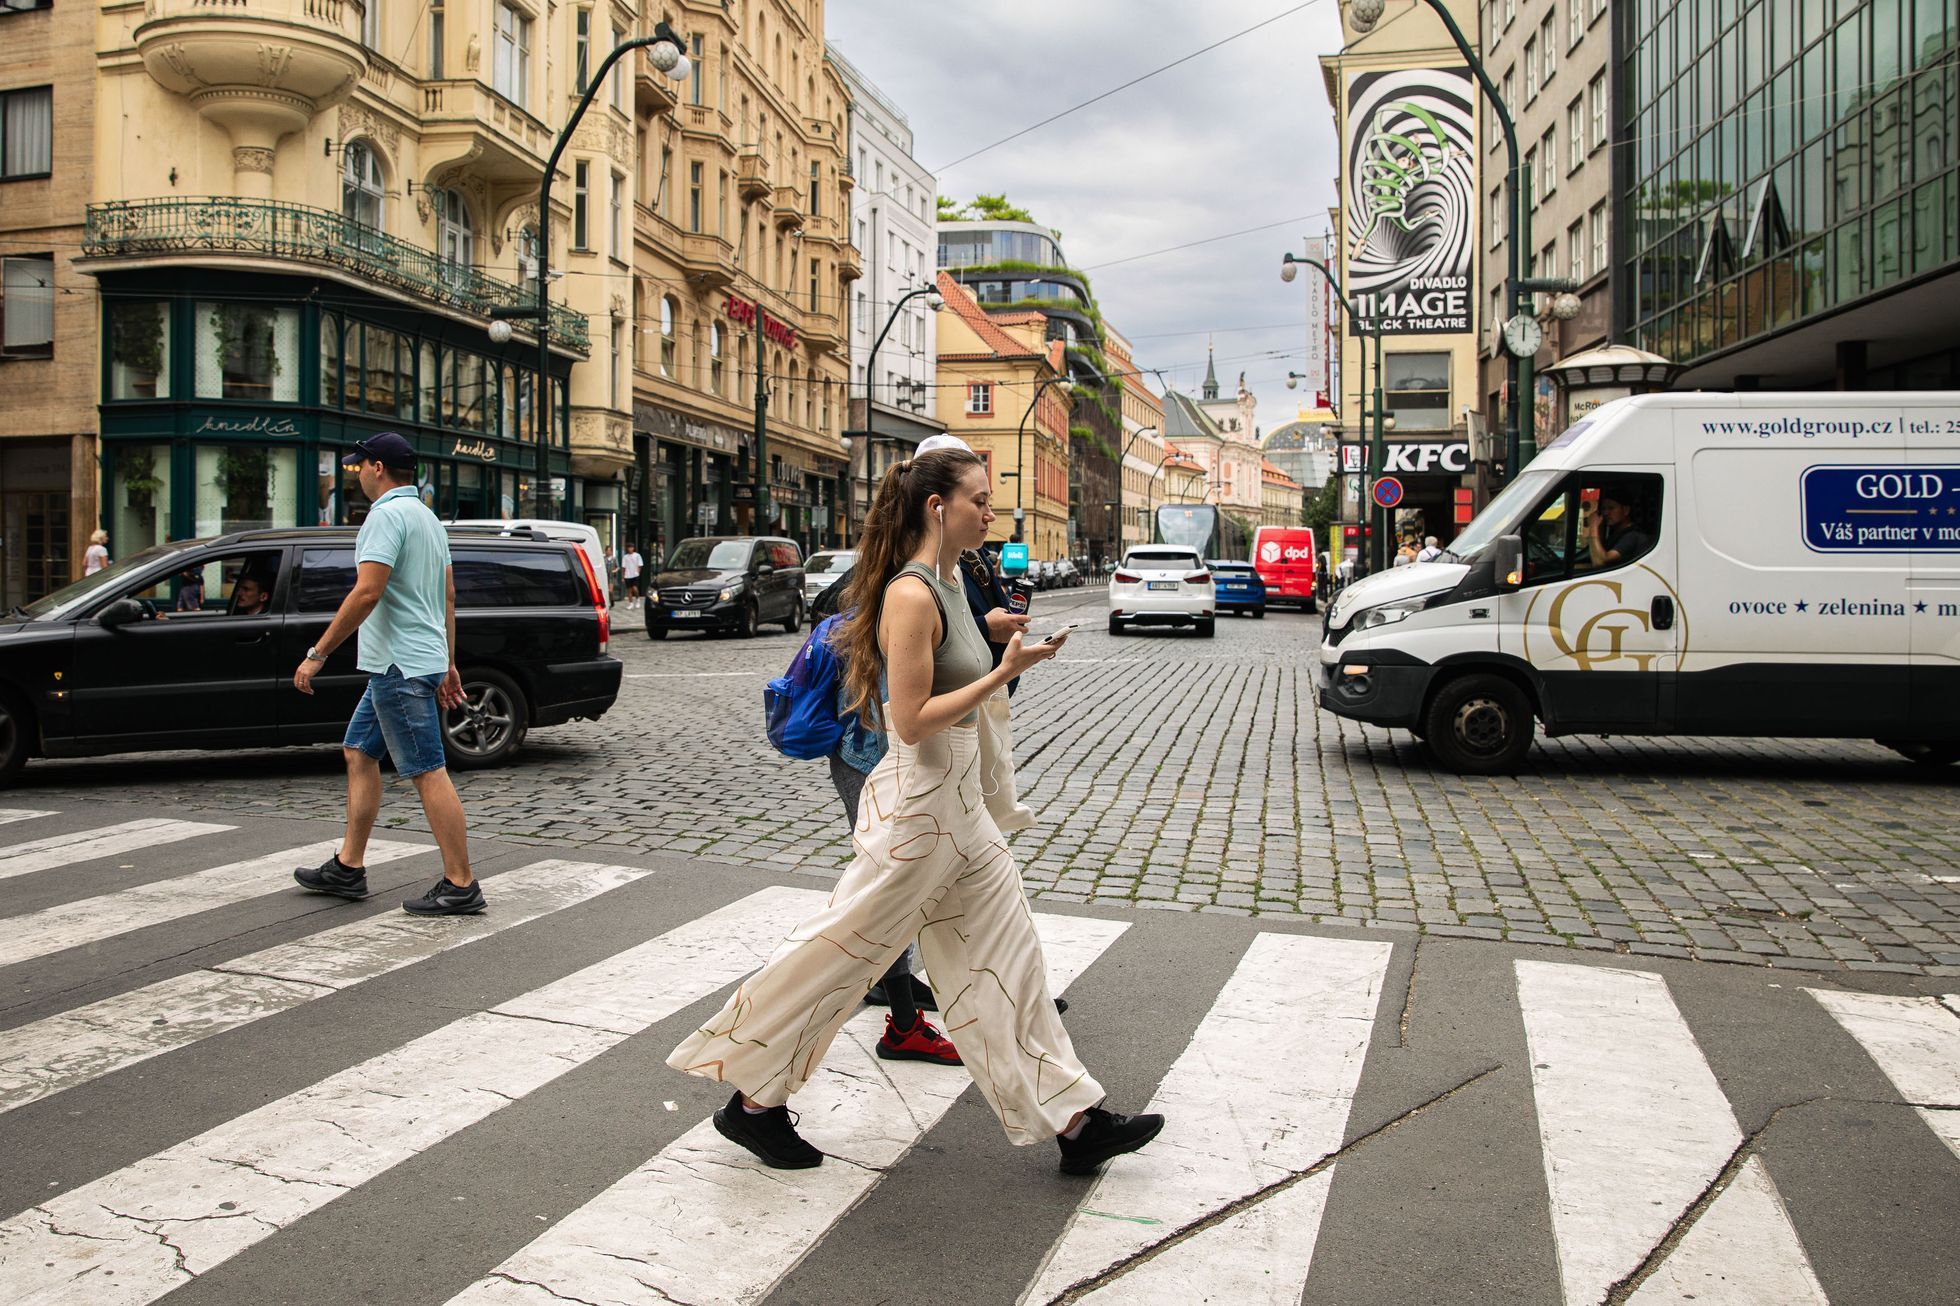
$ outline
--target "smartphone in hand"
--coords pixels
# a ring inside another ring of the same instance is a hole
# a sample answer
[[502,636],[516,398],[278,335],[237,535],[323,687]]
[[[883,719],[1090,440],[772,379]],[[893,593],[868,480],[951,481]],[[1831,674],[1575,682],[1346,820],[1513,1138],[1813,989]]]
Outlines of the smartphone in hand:
[[1080,622],[1070,622],[1046,634],[1038,643],[1045,645],[1059,642],[1080,627]]

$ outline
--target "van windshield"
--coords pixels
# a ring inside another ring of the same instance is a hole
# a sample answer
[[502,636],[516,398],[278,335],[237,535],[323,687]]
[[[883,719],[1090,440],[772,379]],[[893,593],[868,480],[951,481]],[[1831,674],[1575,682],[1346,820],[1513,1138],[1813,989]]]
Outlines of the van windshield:
[[676,548],[668,564],[670,570],[710,569],[715,570],[730,570],[741,569],[747,565],[752,544],[750,540],[729,540],[696,539],[685,541]]
[[1444,555],[1445,559],[1458,562],[1472,562],[1497,539],[1504,535],[1514,532],[1561,473],[1547,468],[1525,471],[1487,505],[1452,543]]

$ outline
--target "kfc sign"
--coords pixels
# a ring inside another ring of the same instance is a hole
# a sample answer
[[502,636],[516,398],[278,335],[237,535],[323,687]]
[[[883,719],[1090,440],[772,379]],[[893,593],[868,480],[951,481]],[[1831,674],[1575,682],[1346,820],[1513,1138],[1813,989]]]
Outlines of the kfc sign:
[[1433,442],[1409,442],[1391,443],[1386,446],[1385,471],[1391,474],[1463,474],[1470,466],[1469,445],[1467,441]]

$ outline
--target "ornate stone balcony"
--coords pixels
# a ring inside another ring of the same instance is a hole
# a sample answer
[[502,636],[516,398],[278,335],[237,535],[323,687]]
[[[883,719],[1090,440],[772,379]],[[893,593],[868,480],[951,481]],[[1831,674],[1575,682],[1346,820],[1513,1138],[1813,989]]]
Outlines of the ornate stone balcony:
[[680,240],[681,260],[691,278],[698,278],[712,290],[731,285],[737,277],[731,244],[723,237],[701,233],[685,233]]
[[861,278],[862,274],[861,254],[854,245],[845,243],[838,246],[838,275],[841,280],[847,283]]
[[543,123],[476,79],[456,79],[422,84],[424,175],[435,181],[450,164],[467,163],[469,173],[495,183],[520,183],[533,190],[542,179],[544,161],[555,139]]
[[742,150],[738,158],[737,177],[739,193],[742,199],[752,201],[771,196],[773,191],[768,162],[758,147]]
[[788,230],[800,229],[805,225],[807,200],[802,191],[794,184],[775,187],[774,204],[774,220],[777,227]]
[[359,0],[146,0],[145,19],[134,30],[135,45],[150,76],[163,87],[187,97],[203,116],[223,126],[232,140],[235,181],[242,195],[270,196],[274,151],[281,136],[304,129],[316,113],[348,95],[369,65],[359,38],[365,5]]
[[[487,319],[492,308],[534,304],[534,292],[467,267],[444,262],[431,251],[394,238],[334,212],[289,203],[224,197],[116,201],[88,206],[82,250],[86,259],[154,259],[158,256],[213,253],[328,267],[347,272],[370,284]],[[590,346],[587,318],[559,305],[551,306],[551,339],[573,350],[586,353]]]

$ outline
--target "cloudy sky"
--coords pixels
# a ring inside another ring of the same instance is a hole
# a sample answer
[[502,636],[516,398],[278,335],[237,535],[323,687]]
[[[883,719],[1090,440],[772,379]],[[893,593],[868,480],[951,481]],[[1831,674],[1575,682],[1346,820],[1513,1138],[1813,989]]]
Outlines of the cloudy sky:
[[[1291,419],[1298,396],[1283,389],[1285,372],[1302,364],[1305,277],[1288,286],[1276,277],[1281,254],[1326,229],[1338,154],[1317,56],[1340,46],[1334,0],[1183,0],[983,0],[979,3],[920,3],[916,0],[827,0],[827,36],[911,119],[919,161],[938,174],[940,192],[963,202],[978,192],[1004,193],[1043,224],[1061,230],[1068,259],[1091,274],[1104,315],[1134,343],[1140,366],[1161,368],[1178,388],[1195,391],[1203,374],[1207,334],[1214,334],[1221,381],[1228,390],[1241,369],[1260,401],[1259,420],[1267,431]],[[948,164],[1023,128],[1269,18],[1276,21],[1025,136],[948,168]],[[1133,257],[1257,227],[1267,229],[1146,258]]]

